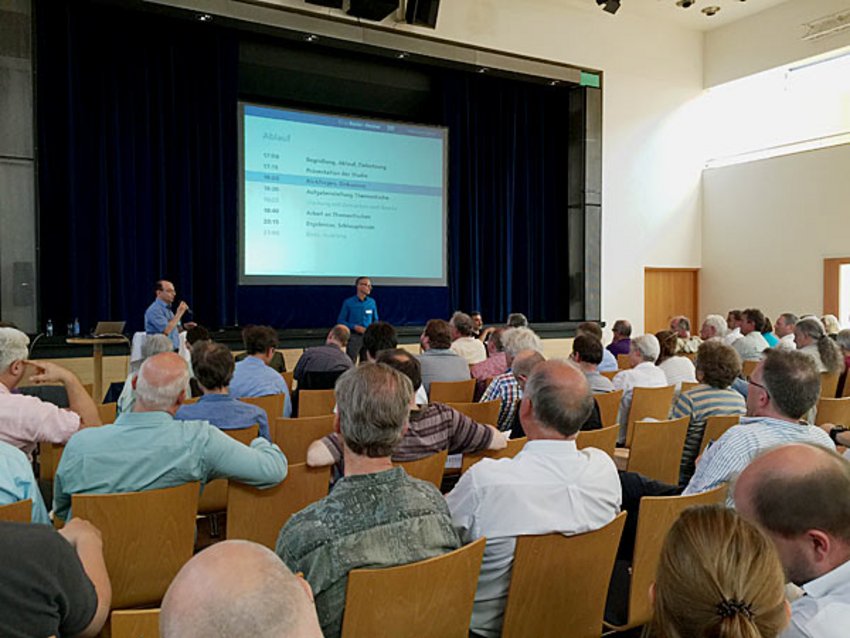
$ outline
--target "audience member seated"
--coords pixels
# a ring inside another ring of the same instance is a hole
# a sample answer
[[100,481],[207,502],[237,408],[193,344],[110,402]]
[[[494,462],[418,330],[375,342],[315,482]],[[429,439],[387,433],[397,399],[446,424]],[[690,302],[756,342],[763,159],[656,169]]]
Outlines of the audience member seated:
[[485,344],[488,355],[487,359],[471,367],[470,370],[472,377],[476,379],[475,400],[477,401],[486,389],[490,379],[507,371],[507,363],[502,342],[502,337],[505,329],[500,327],[493,330]]
[[745,309],[741,314],[741,319],[739,327],[742,337],[734,341],[732,345],[743,361],[761,360],[762,353],[770,347],[762,334],[765,318],[763,314],[759,309]]
[[779,342],[778,337],[773,333],[774,328],[770,320],[767,316],[764,316],[764,321],[761,333],[765,340],[768,344],[768,346],[772,348],[777,346]]
[[476,310],[468,314],[472,320],[474,329],[473,334],[476,338],[480,338],[482,333],[484,329],[484,325],[482,313]]
[[801,418],[816,404],[820,393],[820,374],[811,358],[799,351],[769,350],[750,376],[747,400],[747,417],[741,419],[741,424],[732,427],[710,447],[706,449],[684,494],[701,493],[733,480],[760,452],[787,443],[811,443],[835,450],[835,445],[828,435],[818,427],[801,422]]
[[776,346],[778,349],[795,350],[797,346],[795,342],[794,331],[799,318],[792,313],[782,313],[776,320],[774,327],[774,334],[778,337],[779,341]]
[[222,344],[206,341],[200,341],[192,348],[192,363],[198,383],[203,394],[196,403],[181,405],[174,418],[181,421],[207,421],[222,430],[235,430],[248,428],[254,425],[259,425],[259,436],[271,441],[267,412],[260,407],[237,400],[230,396],[228,388],[234,372],[235,365],[231,351]]
[[710,637],[739,638],[776,638],[788,624],[788,610],[784,595],[784,577],[777,553],[763,533],[731,510],[720,506],[703,506],[687,509],[673,525],[663,544],[655,581],[650,590],[653,607],[653,617],[644,634],[648,638]]
[[823,325],[825,333],[831,338],[835,339],[839,331],[841,330],[840,323],[835,315],[831,314],[825,314],[820,319],[822,325]]
[[598,372],[598,366],[602,360],[602,354],[605,350],[600,340],[587,334],[579,334],[573,341],[571,359],[581,370],[586,375],[592,394],[612,392],[614,388],[612,381]]
[[[173,345],[170,339],[163,334],[154,334],[146,337],[141,347],[142,358],[138,363],[139,367],[147,359],[156,354],[174,351]],[[116,416],[122,413],[132,412],[135,401],[134,380],[138,373],[138,369],[128,375],[121,393],[117,400],[116,407]]]
[[160,632],[162,638],[322,638],[310,587],[302,578],[294,575],[272,551],[256,543],[238,540],[230,540],[217,543],[199,553],[183,566],[169,587],[161,605]]
[[614,390],[624,390],[620,406],[618,421],[621,425],[618,443],[625,443],[626,431],[634,388],[639,387],[663,387],[668,385],[667,378],[663,370],[656,366],[655,362],[660,353],[660,345],[658,340],[653,334],[644,334],[631,341],[629,356],[631,368],[620,372],[613,379]]
[[450,322],[452,339],[451,349],[465,360],[469,366],[474,365],[486,360],[487,356],[486,350],[483,343],[475,337],[475,328],[471,318],[467,314],[460,312],[455,312],[452,317]]
[[380,351],[385,350],[395,349],[398,344],[397,333],[394,327],[389,323],[382,321],[372,323],[368,326],[363,334],[363,352],[361,352],[361,363],[365,362],[362,357],[365,352],[366,362],[374,362]]
[[783,638],[838,638],[846,636],[850,627],[850,463],[831,451],[808,445],[789,445],[767,452],[752,462],[742,473],[735,485],[735,503],[741,515],[758,525],[774,542],[788,579],[803,590],[791,601],[791,623]]
[[677,393],[681,390],[682,382],[696,382],[695,368],[693,363],[688,357],[676,355],[678,340],[676,333],[669,331],[662,331],[655,334],[658,340],[660,349],[659,355],[655,365],[663,371],[667,380],[666,385],[674,385]]
[[694,472],[695,462],[702,443],[707,419],[712,416],[741,415],[746,414],[746,405],[743,396],[730,387],[741,371],[741,360],[733,348],[718,340],[712,340],[702,344],[698,351],[696,363],[696,377],[700,385],[680,395],[674,405],[670,417],[676,419],[686,416],[690,419],[682,458],[679,483],[681,487],[686,487]]
[[311,375],[327,375],[340,374],[352,367],[353,363],[346,351],[350,336],[350,331],[348,327],[342,324],[337,324],[329,332],[323,345],[309,348],[304,351],[296,364],[293,374],[301,389],[323,389],[315,386],[306,378]]
[[810,357],[815,363],[819,372],[840,373],[844,368],[843,357],[838,346],[834,340],[830,339],[817,319],[810,318],[801,320],[796,324],[794,332],[795,336],[795,342],[799,351]]
[[341,632],[348,572],[360,568],[379,568],[406,564],[443,554],[458,548],[460,544],[443,497],[433,485],[408,476],[403,468],[393,468],[390,454],[402,436],[413,397],[412,383],[406,376],[384,364],[368,363],[345,372],[338,381],[335,390],[337,409],[334,428],[342,434],[345,475],[336,485],[330,495],[295,514],[281,529],[275,551],[293,572],[302,572],[316,594],[316,606],[324,638],[337,638]]
[[577,534],[591,531],[609,523],[619,512],[622,497],[615,464],[603,451],[592,448],[578,451],[575,441],[577,432],[592,410],[594,403],[587,380],[576,367],[565,361],[547,361],[536,366],[528,380],[520,408],[520,418],[529,441],[514,459],[484,459],[468,470],[446,497],[454,524],[465,543],[481,537],[487,538],[470,627],[473,634],[493,638],[500,635],[517,536],[552,533]]
[[729,345],[731,345],[736,341],[742,337],[741,327],[742,317],[742,311],[735,309],[728,311],[726,320],[727,328],[727,332],[723,340]]
[[108,616],[111,600],[111,586],[103,557],[101,536],[98,530],[86,521],[79,519],[68,522],[59,532],[48,526],[6,522],[0,522],[0,561],[3,567],[3,576],[0,582],[0,632],[4,636],[18,637],[75,636],[87,638],[98,636]]
[[691,326],[689,318],[683,315],[679,315],[671,319],[670,326],[670,330],[675,333],[677,339],[676,354],[686,353],[689,354],[696,353],[703,340],[698,336],[690,334]]
[[721,315],[711,314],[706,316],[700,331],[700,336],[703,341],[707,341],[713,339],[725,340],[728,329],[726,321]]
[[504,373],[493,378],[490,384],[479,401],[484,402],[498,399],[502,401],[499,414],[498,426],[501,431],[506,431],[510,429],[522,394],[516,378],[510,368],[516,355],[523,350],[533,350],[542,353],[542,343],[537,335],[528,328],[509,328],[503,334],[502,339],[508,370]]
[[[576,329],[576,336],[585,335],[593,337],[602,342],[603,334],[602,329],[597,322],[581,322]],[[598,366],[598,372],[616,372],[619,368],[617,358],[607,348],[603,348],[602,359]]]
[[468,380],[470,376],[470,370],[466,360],[452,349],[451,327],[447,322],[441,319],[431,319],[427,323],[420,339],[422,352],[418,357],[421,365],[422,383],[425,392],[430,396],[430,386],[433,381],[450,382]]
[[43,524],[51,524],[41,493],[33,473],[32,465],[22,451],[0,440],[0,505],[5,505],[29,499],[32,499],[31,522]]
[[[411,406],[408,426],[401,439],[392,451],[392,461],[397,462],[411,461],[426,457],[443,450],[448,450],[450,454],[465,454],[487,449],[503,449],[507,444],[505,435],[492,426],[478,423],[443,403],[431,403],[418,408],[414,402]],[[307,454],[307,464],[313,466],[335,464],[340,475],[344,472],[343,461],[343,441],[340,433],[333,433],[311,444]],[[405,349],[383,350],[378,356],[377,363],[383,363],[405,375],[411,382],[414,388],[418,388],[422,382],[420,362]]]
[[612,341],[606,348],[615,356],[629,354],[631,343],[630,337],[632,328],[630,322],[621,319],[616,321],[612,329],[613,332]]
[[286,459],[278,447],[259,437],[247,446],[231,438],[206,421],[177,421],[173,416],[183,403],[188,374],[185,360],[173,353],[162,353],[149,358],[142,366],[137,378],[135,412],[122,414],[113,425],[83,430],[69,440],[57,470],[54,487],[54,510],[57,516],[67,520],[70,516],[71,495],[77,493],[121,493],[171,487],[194,481],[205,483],[213,479],[226,478],[259,487],[272,487],[286,477]]
[[837,391],[837,396],[843,396],[847,382],[848,370],[850,370],[850,329],[843,329],[838,334],[836,338],[836,344],[840,347],[844,362],[844,372],[841,377]]
[[510,313],[507,318],[506,323],[506,328],[528,328],[529,324],[528,320],[523,313]]
[[245,359],[236,363],[229,390],[232,398],[257,397],[279,394],[285,394],[284,408],[282,416],[289,418],[292,414],[291,400],[288,388],[281,374],[268,366],[278,346],[277,332],[269,326],[248,326],[243,330],[242,335],[247,355]]
[[[102,424],[96,405],[77,377],[69,370],[50,362],[28,361],[28,350],[29,338],[22,332],[12,327],[2,327],[0,331],[0,440],[22,450],[30,459],[38,442],[64,443],[82,427]],[[63,409],[34,397],[12,393],[29,373],[33,373],[29,381],[33,383],[61,383],[67,392],[69,409]]]

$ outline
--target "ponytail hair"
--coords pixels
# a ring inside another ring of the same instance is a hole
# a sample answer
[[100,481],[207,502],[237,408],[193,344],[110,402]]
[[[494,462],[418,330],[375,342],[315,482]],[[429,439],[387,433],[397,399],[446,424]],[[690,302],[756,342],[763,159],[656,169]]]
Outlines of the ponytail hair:
[[833,339],[827,335],[822,324],[816,319],[810,318],[799,321],[794,328],[814,340],[816,344],[821,360],[826,372],[835,373],[840,373],[844,368],[844,363],[841,351]]

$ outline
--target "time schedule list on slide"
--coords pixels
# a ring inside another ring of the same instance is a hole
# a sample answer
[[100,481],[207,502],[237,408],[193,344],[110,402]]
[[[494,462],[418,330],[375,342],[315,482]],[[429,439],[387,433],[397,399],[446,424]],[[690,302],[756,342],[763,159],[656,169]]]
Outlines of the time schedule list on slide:
[[245,105],[243,125],[244,161],[244,262],[245,275],[344,276],[366,272],[376,277],[440,278],[443,270],[445,187],[445,129],[373,121]]

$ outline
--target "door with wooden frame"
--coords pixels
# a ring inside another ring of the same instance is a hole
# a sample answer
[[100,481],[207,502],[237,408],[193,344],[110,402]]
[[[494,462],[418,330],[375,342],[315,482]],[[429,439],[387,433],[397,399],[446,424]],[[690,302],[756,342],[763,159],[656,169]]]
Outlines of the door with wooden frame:
[[823,306],[823,314],[831,314],[835,315],[843,327],[850,319],[850,286],[850,257],[840,257],[836,258],[825,258],[823,267],[824,277]]
[[686,315],[691,321],[691,332],[697,334],[700,328],[699,303],[699,268],[654,268],[646,267],[645,271],[644,330],[647,334],[669,329],[670,318],[677,315]]

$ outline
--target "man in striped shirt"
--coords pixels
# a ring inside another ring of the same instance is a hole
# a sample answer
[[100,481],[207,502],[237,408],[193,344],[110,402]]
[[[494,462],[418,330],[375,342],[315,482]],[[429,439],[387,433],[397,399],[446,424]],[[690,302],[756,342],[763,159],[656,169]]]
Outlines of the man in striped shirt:
[[532,350],[542,353],[542,344],[538,336],[528,328],[520,327],[507,329],[504,333],[502,339],[508,370],[503,374],[495,376],[479,401],[485,402],[501,398],[502,402],[498,420],[498,430],[505,431],[511,429],[519,403],[522,397],[522,391],[516,378],[511,368],[515,357],[523,350]]

